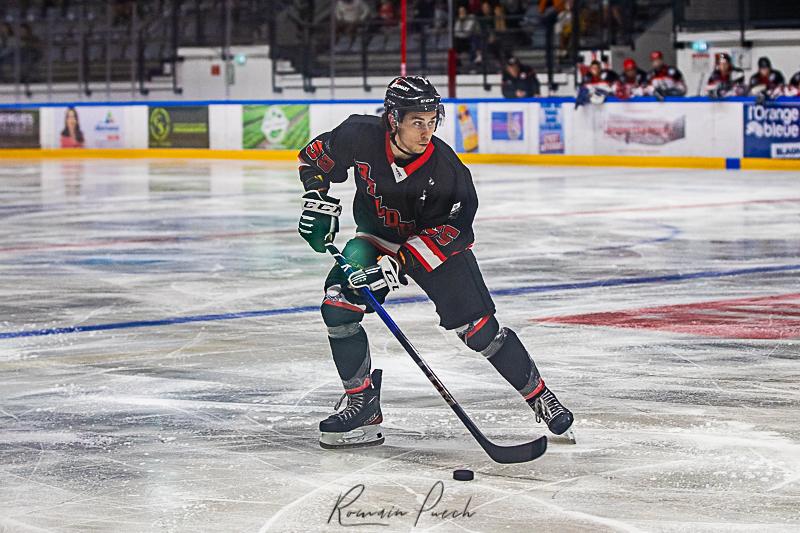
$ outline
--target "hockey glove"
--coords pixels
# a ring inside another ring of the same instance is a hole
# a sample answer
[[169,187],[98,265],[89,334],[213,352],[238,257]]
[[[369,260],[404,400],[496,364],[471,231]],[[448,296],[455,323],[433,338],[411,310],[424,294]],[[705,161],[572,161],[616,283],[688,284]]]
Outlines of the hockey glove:
[[339,199],[333,198],[320,191],[309,191],[303,195],[302,212],[299,223],[298,230],[301,235],[311,246],[316,251],[322,253],[326,252],[325,243],[332,242],[339,228],[338,218],[342,211],[342,207],[339,203]]
[[356,271],[348,275],[348,283],[350,288],[356,289],[367,287],[372,291],[379,294],[383,291],[387,292],[399,289],[400,285],[407,285],[408,281],[405,275],[401,272],[399,264],[395,259],[389,256],[381,256],[376,264]]

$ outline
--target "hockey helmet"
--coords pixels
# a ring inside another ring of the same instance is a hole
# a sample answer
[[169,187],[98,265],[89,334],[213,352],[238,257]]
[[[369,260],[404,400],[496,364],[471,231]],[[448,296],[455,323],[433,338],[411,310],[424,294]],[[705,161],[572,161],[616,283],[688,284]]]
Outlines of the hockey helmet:
[[397,123],[401,122],[404,114],[413,111],[424,112],[437,111],[437,128],[444,117],[444,107],[441,103],[441,97],[431,82],[426,78],[419,76],[401,76],[392,80],[387,87],[384,100],[384,108],[387,115],[392,115]]

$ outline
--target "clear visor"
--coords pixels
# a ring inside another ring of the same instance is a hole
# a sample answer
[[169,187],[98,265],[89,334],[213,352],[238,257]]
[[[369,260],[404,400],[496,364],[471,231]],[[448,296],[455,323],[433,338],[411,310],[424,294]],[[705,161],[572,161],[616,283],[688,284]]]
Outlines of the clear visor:
[[[433,106],[417,106],[405,108],[399,108],[394,110],[396,119],[400,122],[400,112],[406,114],[412,112],[427,112],[436,111],[436,120],[434,130],[441,126],[443,124],[445,117],[445,109],[443,104],[440,103],[433,108]],[[423,125],[417,129],[425,129],[429,127],[426,123]]]

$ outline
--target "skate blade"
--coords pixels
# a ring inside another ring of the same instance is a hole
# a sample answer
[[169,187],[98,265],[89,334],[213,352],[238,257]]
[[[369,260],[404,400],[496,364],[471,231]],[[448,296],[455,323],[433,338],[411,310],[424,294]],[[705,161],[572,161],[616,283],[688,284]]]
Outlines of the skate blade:
[[572,429],[569,429],[562,434],[558,435],[552,435],[548,436],[548,441],[553,444],[571,444],[569,445],[577,444],[574,433]]
[[379,424],[376,424],[368,426],[364,426],[345,433],[323,432],[321,434],[319,443],[322,448],[327,449],[341,449],[374,446],[380,445],[385,441],[384,432]]

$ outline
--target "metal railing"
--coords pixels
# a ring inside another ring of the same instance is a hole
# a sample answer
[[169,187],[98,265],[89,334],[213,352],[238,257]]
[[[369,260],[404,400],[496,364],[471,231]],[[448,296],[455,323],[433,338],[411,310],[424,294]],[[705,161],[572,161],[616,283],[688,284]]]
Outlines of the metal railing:
[[674,31],[711,31],[734,30],[739,31],[741,44],[746,44],[745,32],[750,29],[793,29],[800,28],[800,3],[796,0],[691,0],[673,0]]
[[[370,91],[369,77],[399,74],[400,54],[399,20],[380,16],[376,0],[367,0],[371,11],[356,24],[347,24],[336,16],[337,0],[150,0],[146,2],[85,0],[6,0],[0,7],[0,93],[14,94],[16,98],[77,92],[86,96],[129,92],[134,97],[156,91],[178,94],[182,91],[177,72],[180,46],[210,47],[226,65],[232,60],[230,47],[239,44],[269,44],[274,90],[299,88],[310,93],[325,83],[340,88],[358,87]],[[506,13],[499,6],[472,16],[472,29],[465,36],[457,9],[426,12],[414,2],[409,0],[408,33],[408,71],[425,75],[447,75],[451,46],[455,46],[458,74],[477,74],[484,89],[490,89],[489,77],[500,73],[506,58],[513,54],[541,73],[546,71],[552,85],[555,72],[572,72],[580,50],[608,49],[613,44],[627,44],[642,26],[639,5],[660,6],[672,0],[622,0],[611,4],[606,0],[573,0],[570,11],[539,13],[538,2],[531,2],[524,12]]]

